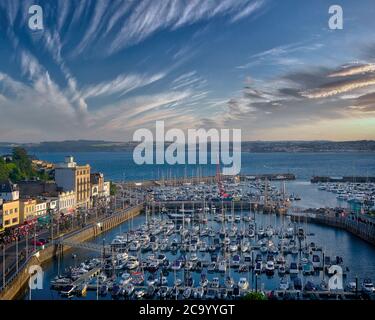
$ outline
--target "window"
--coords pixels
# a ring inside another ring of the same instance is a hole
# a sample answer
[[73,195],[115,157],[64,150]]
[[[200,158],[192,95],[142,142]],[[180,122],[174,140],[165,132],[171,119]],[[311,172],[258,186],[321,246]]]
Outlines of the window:
[[17,223],[18,222],[18,218],[17,217],[12,219],[12,223]]
[[10,224],[10,220],[5,220],[5,225],[9,225]]

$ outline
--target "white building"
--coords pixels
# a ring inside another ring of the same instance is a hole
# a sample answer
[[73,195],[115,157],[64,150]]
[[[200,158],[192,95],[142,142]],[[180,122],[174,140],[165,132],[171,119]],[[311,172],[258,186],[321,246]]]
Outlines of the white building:
[[76,206],[76,196],[74,191],[66,191],[68,192],[63,192],[58,195],[58,210],[63,213],[70,213],[74,211]]
[[38,199],[36,204],[35,207],[35,215],[39,217],[41,216],[45,216],[47,213],[47,202],[44,200],[40,200]]
[[17,185],[12,183],[9,179],[8,180],[2,181],[0,181],[0,198],[4,200],[5,201],[14,201],[19,200],[19,189]]

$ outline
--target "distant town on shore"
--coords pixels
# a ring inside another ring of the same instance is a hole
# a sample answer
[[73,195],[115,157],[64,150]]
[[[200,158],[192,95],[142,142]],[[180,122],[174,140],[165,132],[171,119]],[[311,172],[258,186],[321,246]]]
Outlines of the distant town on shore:
[[[242,141],[242,151],[245,152],[348,152],[352,151],[359,152],[375,152],[375,140],[343,141],[330,141],[322,140],[320,141]],[[97,151],[106,152],[115,152],[132,151],[139,142],[119,142],[96,140],[68,140],[64,141],[55,141],[35,143],[22,143],[0,142],[0,148],[4,149],[18,147],[22,147],[31,152],[93,152]]]

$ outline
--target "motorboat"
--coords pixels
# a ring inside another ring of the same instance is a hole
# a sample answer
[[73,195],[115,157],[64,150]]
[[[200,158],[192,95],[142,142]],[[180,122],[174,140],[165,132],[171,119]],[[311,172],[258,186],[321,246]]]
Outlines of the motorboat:
[[160,286],[166,286],[168,283],[168,279],[166,278],[168,277],[162,276],[158,279],[157,284]]
[[207,271],[211,273],[215,272],[216,270],[216,264],[217,263],[213,262],[212,263],[211,262],[207,268]]
[[367,278],[363,280],[362,287],[362,291],[365,293],[374,293],[375,289],[374,290],[374,285],[371,279]]
[[139,262],[137,258],[133,257],[129,257],[127,262],[126,263],[126,268],[128,268],[130,270],[137,268],[139,266]]
[[241,256],[237,254],[233,256],[232,261],[232,265],[234,268],[238,268],[240,264],[241,260]]
[[211,300],[216,299],[217,295],[217,290],[213,289],[208,289],[205,297],[207,300]]
[[255,265],[254,270],[255,273],[260,274],[262,271],[262,264],[261,262],[257,262]]
[[101,297],[105,297],[107,294],[109,290],[108,285],[102,285],[99,290],[99,294]]
[[266,274],[268,275],[272,275],[274,274],[275,266],[274,261],[267,261],[265,269]]
[[280,281],[279,289],[282,290],[288,290],[289,288],[289,282],[287,278],[288,277],[283,277]]
[[194,299],[203,299],[204,295],[204,288],[202,287],[198,287],[194,289],[193,294]]
[[290,263],[289,272],[291,274],[298,274],[299,272],[298,266],[296,262],[292,262]]
[[211,288],[219,288],[220,284],[220,281],[218,277],[214,277],[211,282],[210,285]]
[[131,296],[135,289],[134,285],[131,283],[129,283],[125,285],[124,288],[124,295],[128,296],[129,297]]
[[247,290],[249,288],[249,284],[246,278],[240,278],[238,282],[238,287],[242,290]]
[[181,286],[183,282],[181,279],[177,278],[176,279],[174,282],[174,285],[177,287]]
[[192,288],[190,287],[186,287],[183,292],[183,295],[184,299],[189,299],[191,296],[192,292]]
[[201,276],[201,278],[200,283],[199,283],[201,287],[207,287],[207,286],[209,283],[209,281],[205,275]]
[[221,260],[218,264],[218,271],[222,273],[226,272],[227,266],[227,262],[225,260]]
[[182,267],[182,262],[180,260],[176,260],[172,263],[171,268],[174,271],[179,271]]
[[226,276],[225,282],[225,286],[228,290],[229,289],[233,288],[234,284],[234,283],[233,279],[229,276],[227,278]]
[[158,280],[155,276],[151,275],[147,278],[147,281],[146,282],[147,286],[155,286],[157,284]]
[[146,292],[144,289],[140,288],[139,288],[134,291],[134,295],[137,299],[141,299],[145,296]]
[[286,273],[286,269],[285,265],[281,265],[278,267],[278,271],[279,275],[284,275]]
[[302,282],[301,278],[297,277],[296,276],[293,280],[293,285],[295,290],[302,290]]
[[231,244],[229,247],[229,251],[232,252],[236,252],[238,249],[238,245],[236,244]]
[[310,275],[314,273],[314,269],[313,264],[312,262],[308,262],[302,265],[303,276],[304,275]]
[[314,254],[312,257],[312,262],[314,269],[318,269],[321,268],[321,260],[319,255]]

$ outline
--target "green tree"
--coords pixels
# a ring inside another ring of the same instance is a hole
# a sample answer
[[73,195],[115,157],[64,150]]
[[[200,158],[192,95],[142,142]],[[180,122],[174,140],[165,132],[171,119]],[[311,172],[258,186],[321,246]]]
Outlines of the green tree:
[[265,294],[261,292],[250,292],[246,294],[243,299],[246,300],[267,300],[267,298]]
[[110,182],[110,195],[115,195],[117,191],[117,189],[116,185],[112,182]]

